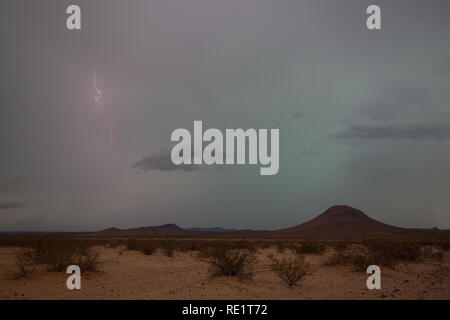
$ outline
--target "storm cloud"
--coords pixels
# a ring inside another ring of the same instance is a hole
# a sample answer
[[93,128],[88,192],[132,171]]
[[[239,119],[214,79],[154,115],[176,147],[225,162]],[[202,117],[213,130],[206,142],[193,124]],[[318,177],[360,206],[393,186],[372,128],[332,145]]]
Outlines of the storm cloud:
[[176,165],[172,162],[171,155],[171,151],[167,149],[162,149],[155,152],[149,156],[143,158],[139,161],[133,164],[133,168],[136,168],[142,171],[156,170],[163,171],[175,171],[179,170],[188,171],[194,171],[200,167],[193,165],[180,164],[182,165]]
[[433,68],[416,74],[403,74],[392,80],[383,83],[375,89],[373,93],[358,108],[355,119],[351,120],[347,128],[331,135],[332,138],[347,140],[359,139],[364,140],[398,139],[429,140],[441,141],[450,139],[450,97],[447,86],[450,81],[450,76],[439,72],[440,68]]

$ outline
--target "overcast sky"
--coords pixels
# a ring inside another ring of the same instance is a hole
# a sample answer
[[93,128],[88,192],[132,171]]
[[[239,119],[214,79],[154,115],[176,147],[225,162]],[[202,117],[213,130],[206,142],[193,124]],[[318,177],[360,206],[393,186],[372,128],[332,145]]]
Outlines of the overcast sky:
[[[150,0],[44,1],[2,0],[0,14],[1,43],[0,106],[0,230],[96,230],[113,226],[124,228],[171,223],[184,227],[201,226],[219,226],[231,228],[276,229],[304,222],[336,204],[349,204],[384,222],[405,227],[450,227],[450,2],[446,0],[421,1],[219,0]],[[258,166],[228,166],[208,168],[174,167],[170,161],[171,133],[176,128],[193,129],[193,120],[202,120],[204,128],[280,128],[280,172],[274,176],[260,176]],[[368,31],[365,25],[367,5],[377,3],[382,8],[382,31]],[[65,25],[67,5],[79,4],[82,11],[82,31],[68,31]],[[94,71],[102,94],[100,103],[95,102]]]

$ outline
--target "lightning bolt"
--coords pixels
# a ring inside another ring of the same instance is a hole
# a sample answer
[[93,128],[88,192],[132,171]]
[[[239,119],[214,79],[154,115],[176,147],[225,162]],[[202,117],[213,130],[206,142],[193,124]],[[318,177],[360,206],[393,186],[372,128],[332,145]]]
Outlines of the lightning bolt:
[[[99,108],[100,108],[102,100],[102,91],[98,88],[97,84],[98,80],[97,76],[96,69],[94,69],[93,74],[93,79],[92,84],[94,88],[96,94],[94,97],[94,99]],[[113,131],[111,128],[109,131],[109,143],[113,143]]]
[[97,104],[100,104],[102,99],[102,92],[97,86],[97,82],[98,80],[96,70],[94,70],[93,75],[93,85],[96,92],[96,97],[95,95],[94,99]]

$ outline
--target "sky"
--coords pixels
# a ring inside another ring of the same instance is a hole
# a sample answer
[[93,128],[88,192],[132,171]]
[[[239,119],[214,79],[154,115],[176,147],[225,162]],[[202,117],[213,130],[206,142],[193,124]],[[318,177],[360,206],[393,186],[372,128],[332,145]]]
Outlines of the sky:
[[[0,231],[90,231],[114,226],[124,228],[174,223],[182,227],[215,226],[230,228],[275,229],[296,225],[314,217],[333,205],[346,204],[362,210],[372,218],[401,227],[450,228],[450,4],[447,0],[356,1],[290,0],[145,0],[48,1],[2,0],[0,7],[1,50],[0,55]],[[280,166],[278,175],[260,176],[259,165],[175,167],[170,161],[171,132],[179,127],[193,130],[193,120],[202,120],[204,128],[278,128],[280,132]],[[371,4],[380,5],[382,30],[369,31],[366,27],[366,8]],[[66,30],[66,7],[75,3],[81,7],[81,30]]]

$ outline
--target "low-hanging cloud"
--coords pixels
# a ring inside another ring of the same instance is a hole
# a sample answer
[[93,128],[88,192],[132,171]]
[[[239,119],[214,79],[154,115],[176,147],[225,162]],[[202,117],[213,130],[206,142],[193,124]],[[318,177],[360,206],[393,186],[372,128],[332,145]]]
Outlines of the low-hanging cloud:
[[159,171],[175,171],[179,170],[188,171],[194,171],[197,167],[193,165],[185,165],[187,164],[176,165],[172,162],[170,150],[164,148],[158,151],[152,153],[152,155],[143,158],[139,161],[133,164],[133,168],[136,168],[142,171],[148,171],[152,170]]

